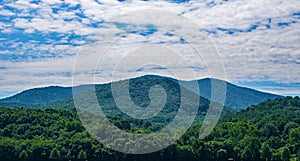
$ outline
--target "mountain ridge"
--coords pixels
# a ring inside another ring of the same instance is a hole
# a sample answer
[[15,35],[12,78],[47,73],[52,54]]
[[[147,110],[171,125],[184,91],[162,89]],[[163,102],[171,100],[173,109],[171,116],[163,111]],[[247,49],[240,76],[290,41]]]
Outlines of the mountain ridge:
[[[238,86],[226,81],[213,78],[202,78],[204,79],[194,80],[198,82],[199,88],[200,93],[195,92],[198,90],[193,89],[190,82],[193,81],[183,81],[182,86],[204,98],[211,100],[211,91],[212,82],[216,83],[217,85],[221,83],[225,83],[226,87],[226,96],[224,105],[227,106],[232,107],[235,109],[243,109],[248,107],[262,102],[268,99],[273,99],[282,97],[282,96],[269,93],[263,92],[245,87]],[[6,98],[0,99],[0,105],[4,106],[13,107],[40,108],[44,108],[48,106],[57,104],[59,104],[55,102],[60,102],[69,98],[73,96],[72,86],[68,87],[54,86],[50,86],[46,87],[34,88],[27,90],[23,91],[15,95]],[[177,83],[183,80],[178,80],[170,77],[155,75],[143,75],[143,76],[127,79],[116,81],[116,82],[128,80],[147,79],[155,78],[156,79],[165,79],[173,81]],[[109,83],[105,83],[103,84],[86,84],[73,87],[80,88],[80,90],[75,90],[81,92],[91,88],[95,86],[103,86],[111,84]]]

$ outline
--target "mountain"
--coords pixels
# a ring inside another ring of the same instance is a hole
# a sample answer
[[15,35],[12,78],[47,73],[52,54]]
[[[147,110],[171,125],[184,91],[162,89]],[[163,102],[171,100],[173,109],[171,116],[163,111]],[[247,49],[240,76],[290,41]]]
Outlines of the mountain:
[[[115,87],[118,91],[113,94],[112,91],[111,84],[103,84],[95,86],[95,91],[86,90],[86,91],[76,95],[76,98],[80,97],[77,101],[76,108],[80,110],[82,106],[84,110],[93,106],[95,101],[92,96],[95,92],[97,100],[96,105],[98,108],[100,105],[102,110],[106,116],[115,117],[120,117],[128,119],[134,114],[143,117],[147,117],[148,113],[138,112],[140,109],[132,110],[127,113],[120,109],[120,106],[126,107],[130,107],[129,109],[135,108],[135,105],[141,107],[141,109],[150,108],[156,109],[156,111],[161,111],[153,118],[149,116],[149,120],[153,122],[162,122],[167,123],[173,120],[182,104],[185,112],[189,113],[193,111],[193,107],[198,107],[198,111],[194,111],[197,113],[196,122],[201,121],[209,108],[211,102],[195,93],[179,85],[179,83],[174,80],[168,78],[155,76],[157,77],[142,77],[129,80],[129,87],[122,88],[125,86],[127,80],[125,80],[114,82]],[[74,102],[73,97],[47,104],[47,107],[54,107],[67,108],[74,107]],[[236,112],[231,107],[223,106],[219,104],[215,104],[223,108],[223,115]],[[153,90],[153,87],[158,85],[163,88],[165,92],[158,90]],[[129,95],[127,100],[124,96],[124,91],[126,94],[126,90],[127,88]],[[120,98],[122,99],[121,103],[117,103]],[[181,91],[186,94],[181,95]],[[94,88],[91,85],[89,89]],[[158,109],[159,107],[163,107],[162,109]],[[200,102],[196,102],[197,99]]]
[[[32,108],[51,107],[70,108],[74,108],[72,97],[72,87],[67,87],[49,86],[51,87],[38,88],[27,90],[15,95],[11,97],[5,98],[0,100],[0,105],[10,107],[25,107]],[[240,87],[225,81],[209,78],[207,78],[198,80],[199,88],[200,93],[195,93],[211,101],[211,87],[212,82],[218,85],[222,84],[226,84],[226,91],[225,106],[231,107],[235,109],[242,109],[262,102],[268,99],[273,99],[282,97],[283,96],[276,95],[255,90],[243,87]],[[138,82],[140,83],[135,85],[141,86],[147,82],[141,82],[140,80],[144,81],[148,79],[163,79],[172,81],[178,84],[178,81],[172,78],[165,77],[153,75],[147,75],[142,77],[134,78],[130,79],[131,82]],[[196,90],[192,88],[192,84],[188,81],[183,82],[183,87],[191,91],[195,92]],[[100,89],[104,88],[105,90],[98,90],[99,94],[109,88],[110,84],[97,84],[96,87]],[[77,86],[76,89],[80,88],[79,92],[85,91],[89,89],[94,86],[89,85]],[[131,83],[132,87],[136,84]],[[212,100],[212,101],[219,102],[216,100]]]
[[[198,89],[198,91],[192,88],[195,87],[188,81],[183,83],[182,85],[186,88],[209,100],[217,102],[219,101],[216,101],[221,98],[213,98],[217,100],[213,100],[212,100],[211,95],[212,83],[217,88],[221,86],[226,86],[226,95],[224,105],[227,106],[231,107],[235,109],[244,109],[252,105],[255,105],[260,103],[268,99],[282,98],[283,96],[273,94],[259,91],[252,89],[244,87],[241,87],[225,81],[212,78],[206,78],[198,80],[199,91]],[[153,75],[147,75],[142,77],[147,78],[154,78],[158,76]],[[178,82],[178,81],[172,78],[164,77],[163,78],[171,80]]]
[[[0,105],[3,106],[17,108],[23,107],[30,108],[38,108],[45,107],[55,102],[64,100],[65,99],[73,97],[72,88],[73,87],[48,86],[50,87],[35,88],[23,91],[13,96],[1,99],[0,100]],[[89,89],[89,85],[81,85],[83,86],[79,86],[77,91],[79,92],[84,91]]]
[[260,103],[268,99],[282,98],[282,96],[269,93],[263,92],[248,88],[235,85],[231,83],[216,79],[206,78],[207,79],[202,79],[198,81],[199,85],[200,96],[201,96],[210,100],[211,96],[211,82],[215,82],[217,84],[226,83],[226,92],[225,105],[237,109],[244,109],[252,105],[255,105]]
[[67,98],[72,96],[72,91],[70,87],[69,87],[49,86],[51,87],[37,88],[26,90],[11,97],[5,98],[0,100],[0,104],[3,106],[14,107],[31,107],[31,108],[43,106],[43,105],[48,103],[53,102]]
[[[151,122],[152,128],[146,130],[159,130],[171,122],[176,118],[176,122],[186,123],[189,124],[202,122],[211,104],[215,105],[215,111],[217,110],[216,107],[220,107],[220,113],[222,116],[236,112],[230,107],[223,107],[223,105],[210,101],[185,88],[181,88],[179,84],[173,80],[162,77],[153,77],[149,78],[141,77],[136,79],[131,79],[129,83],[129,93],[128,99],[126,100],[123,93],[126,80],[115,82],[117,84],[116,88],[120,93],[116,93],[113,95],[110,83],[93,86],[94,85],[88,85],[75,87],[76,89],[79,88],[79,92],[74,98],[80,98],[75,100],[74,101],[72,96],[59,101],[53,102],[53,99],[49,99],[48,103],[42,104],[45,108],[58,108],[56,107],[67,109],[74,108],[74,102],[77,102],[76,107],[76,111],[87,111],[95,114],[99,114],[99,106],[106,117],[120,117],[135,125],[139,128],[143,128],[144,124],[140,120],[146,119]],[[164,89],[164,91],[152,88],[158,85]],[[127,113],[124,109],[120,108],[122,106],[131,110]],[[116,99],[121,98],[121,105],[117,103]],[[132,110],[135,106],[139,106],[139,108]],[[96,104],[94,104],[94,98],[96,98]],[[95,92],[91,90],[94,86]],[[48,91],[54,87],[49,87]],[[178,111],[181,115],[177,116]],[[185,95],[181,95],[181,93],[185,93]]]

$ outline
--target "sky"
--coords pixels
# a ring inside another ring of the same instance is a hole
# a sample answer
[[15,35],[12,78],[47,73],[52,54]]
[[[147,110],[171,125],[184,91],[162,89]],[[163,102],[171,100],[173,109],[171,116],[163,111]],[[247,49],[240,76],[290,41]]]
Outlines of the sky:
[[[249,87],[259,90],[278,94],[295,96],[300,94],[300,4],[298,0],[170,0],[163,1],[105,0],[1,0],[0,8],[0,97],[6,97],[27,89],[52,85],[67,86],[74,85],[73,78],[75,74],[81,73],[83,77],[96,77],[93,82],[81,82],[85,83],[103,83],[145,74],[157,74],[169,76],[168,67],[180,72],[180,79],[192,79],[181,69],[196,70],[198,74],[195,78],[200,79],[206,77],[219,77],[210,73],[209,65],[205,66],[213,52],[217,53],[218,59],[223,65],[215,68],[224,70],[224,76],[220,78],[238,85]],[[150,58],[151,52],[155,53],[151,58],[163,57],[152,61],[171,62],[164,67],[155,65],[134,66],[135,60],[139,58],[137,63],[146,63]],[[199,41],[203,42],[203,50],[204,54],[201,61],[194,57],[192,46],[196,46]],[[189,59],[188,63],[175,63],[175,58],[161,51],[179,53],[183,59]],[[129,58],[128,53],[139,53],[144,54]],[[76,63],[82,65],[79,71],[74,70]],[[98,53],[108,50],[100,60]],[[97,64],[89,63],[94,59],[98,59]],[[86,66],[93,66],[97,69],[93,71]],[[129,60],[123,66],[122,61]],[[114,45],[110,43],[118,39]],[[116,68],[118,64],[121,64],[120,68]],[[149,51],[143,53],[142,49]]]

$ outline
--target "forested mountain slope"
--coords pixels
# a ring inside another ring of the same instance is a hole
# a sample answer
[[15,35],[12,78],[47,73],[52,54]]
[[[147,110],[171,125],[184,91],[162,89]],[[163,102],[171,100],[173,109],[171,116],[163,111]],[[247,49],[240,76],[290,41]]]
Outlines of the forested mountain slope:
[[5,98],[0,100],[0,104],[3,106],[14,107],[24,107],[37,108],[51,102],[53,102],[67,98],[72,96],[72,91],[70,87],[69,87],[49,86],[51,87],[37,88],[26,90],[15,95],[11,97]]
[[[19,107],[32,108],[47,108],[51,107],[64,108],[70,109],[74,108],[72,94],[72,87],[65,87],[49,86],[51,87],[38,88],[27,90],[8,98],[0,99],[0,105],[8,107],[21,108]],[[282,96],[266,93],[243,87],[240,87],[224,81],[215,79],[206,78],[204,79],[198,80],[199,88],[200,93],[195,93],[211,101],[211,87],[213,82],[218,85],[223,84],[227,85],[226,92],[225,106],[231,107],[235,109],[242,109],[247,107],[253,105],[260,103],[268,99],[273,99],[282,97]],[[151,75],[141,76],[143,77],[134,78],[130,79],[132,88],[146,85],[150,83],[156,82],[159,80],[163,80],[169,83],[173,82],[178,83],[178,81],[174,79],[166,77]],[[110,83],[108,84],[97,84],[96,87],[98,95],[104,95],[109,90],[108,87],[110,88]],[[197,91],[193,87],[190,82],[185,82],[183,87],[191,91]],[[89,88],[93,88],[93,85],[85,85],[76,87],[82,89],[77,92],[88,90]],[[133,95],[137,95],[135,92]]]
[[[70,160],[83,161],[87,160],[92,161],[96,160],[115,161],[151,161],[155,160],[160,161],[204,161],[217,160],[224,161],[230,159],[247,161],[274,160],[300,160],[300,101],[299,97],[292,98],[288,97],[273,100],[269,100],[241,111],[235,114],[229,115],[221,120],[210,135],[204,139],[198,139],[200,124],[197,124],[191,127],[185,135],[173,145],[167,148],[154,153],[139,155],[130,155],[117,152],[105,147],[90,136],[85,130],[78,118],[75,110],[53,109],[13,109],[2,107],[0,109],[0,156],[1,160],[9,161],[18,160],[28,160],[32,161],[39,160]],[[147,133],[154,131],[152,122],[145,120],[140,122],[136,122],[128,118],[116,117],[110,117],[111,122],[122,129],[132,133]]]
[[284,98],[280,98],[273,100],[268,100],[260,104],[248,108],[228,117],[224,118],[206,140],[209,143],[213,144],[218,148],[212,149],[212,156],[218,156],[218,152],[223,154],[227,157],[234,158],[237,160],[253,161],[262,160],[288,160],[290,159],[295,160],[300,159],[300,101],[299,97],[291,98],[293,97],[288,97]]
[[263,92],[248,88],[235,85],[231,83],[220,80],[205,78],[207,79],[202,79],[198,81],[199,85],[200,93],[201,96],[210,100],[211,96],[211,82],[215,82],[216,84],[225,83],[226,85],[226,94],[225,105],[237,109],[244,109],[252,105],[255,105],[267,100],[268,99],[273,99],[283,97],[281,96],[269,93]]

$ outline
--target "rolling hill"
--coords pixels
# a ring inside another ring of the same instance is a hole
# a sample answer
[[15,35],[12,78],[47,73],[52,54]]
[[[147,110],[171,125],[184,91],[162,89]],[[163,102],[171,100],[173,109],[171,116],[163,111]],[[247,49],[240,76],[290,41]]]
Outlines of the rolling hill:
[[[237,109],[244,109],[252,105],[255,105],[265,101],[265,100],[269,99],[282,98],[282,96],[277,95],[269,93],[263,92],[248,88],[244,87],[241,87],[225,81],[226,85],[226,92],[225,105]],[[213,81],[217,84],[223,83],[225,82],[224,81],[216,79],[206,78],[207,79],[202,79],[198,81],[199,85],[200,96],[210,100],[211,94],[211,82],[214,82]]]
[[[15,95],[11,97],[5,98],[0,100],[0,105],[4,106],[17,108],[21,107],[30,108],[41,108],[50,107],[67,108],[69,109],[74,107],[72,97],[72,87],[67,87],[49,86],[51,87],[36,88],[24,91]],[[242,109],[262,102],[268,99],[273,99],[283,97],[278,95],[262,92],[248,88],[240,87],[225,81],[209,78],[207,78],[198,80],[200,93],[197,94],[211,101],[211,82],[215,82],[216,84],[220,84],[225,83],[227,87],[227,91],[225,101],[225,106],[231,107],[235,109]],[[130,79],[131,82],[140,82],[137,84],[131,83],[131,86],[140,86],[148,82],[142,82],[150,78],[155,79],[163,79],[170,80],[178,84],[178,81],[172,78],[165,77],[152,75],[147,75],[142,77],[134,78]],[[110,84],[97,84],[96,86],[99,95],[103,92],[109,88]],[[185,82],[183,86],[187,89],[191,91],[195,92],[196,90],[192,88],[190,82]],[[76,88],[80,88],[79,92],[84,91],[89,89],[91,87],[88,85],[84,85]]]
[[35,108],[40,107],[47,103],[52,102],[53,102],[67,98],[72,96],[72,91],[70,87],[69,87],[49,86],[51,87],[37,88],[26,90],[15,95],[11,97],[5,98],[0,100],[0,104],[3,106],[14,107],[26,107]]

